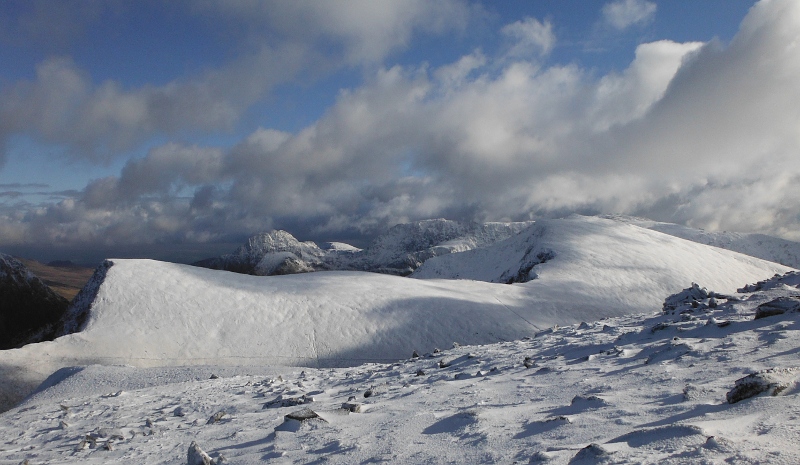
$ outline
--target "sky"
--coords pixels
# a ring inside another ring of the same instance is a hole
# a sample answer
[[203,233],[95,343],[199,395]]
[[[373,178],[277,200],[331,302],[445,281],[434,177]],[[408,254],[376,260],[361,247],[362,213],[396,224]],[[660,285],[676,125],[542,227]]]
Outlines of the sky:
[[706,229],[764,233],[800,241],[800,2],[793,0],[615,0],[469,1],[465,0],[219,1],[0,1],[0,250],[43,260],[91,261],[114,256],[189,261],[229,251],[250,234],[283,228],[302,240],[349,242],[363,246],[376,234],[397,223],[430,218],[479,221],[513,221],[578,214],[629,214]]

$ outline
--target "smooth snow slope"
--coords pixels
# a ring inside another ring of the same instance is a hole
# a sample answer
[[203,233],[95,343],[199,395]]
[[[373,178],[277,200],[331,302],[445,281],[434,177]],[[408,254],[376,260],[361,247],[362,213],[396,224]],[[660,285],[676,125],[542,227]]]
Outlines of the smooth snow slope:
[[648,219],[610,214],[607,218],[650,229],[692,241],[725,249],[730,250],[796,268],[800,267],[800,243],[762,234],[721,231],[708,231],[676,224],[653,221]]
[[[199,364],[336,366],[407,358],[415,349],[421,353],[456,343],[481,344],[521,338],[541,328],[659,308],[664,298],[696,280],[719,292],[731,292],[743,283],[756,281],[786,271],[786,267],[608,220],[580,217],[542,222],[533,233],[506,240],[506,255],[486,256],[465,269],[486,270],[491,258],[507,258],[511,264],[526,251],[512,246],[516,240],[528,245],[528,239],[555,252],[555,258],[538,267],[539,278],[524,284],[509,285],[467,280],[422,280],[360,272],[322,272],[299,275],[259,277],[147,260],[114,260],[98,288],[84,330],[52,341],[0,353],[0,393],[6,395],[5,405],[19,399],[19,392],[29,392],[50,373],[61,367],[93,363],[150,366]],[[435,259],[458,257],[482,257],[472,252],[464,252]]]
[[[463,346],[427,356],[391,364],[332,369],[252,367],[237,373],[226,367],[149,368],[91,366],[62,371],[50,380],[56,382],[13,410],[0,415],[0,465],[39,464],[86,464],[133,463],[141,465],[203,463],[187,460],[193,443],[218,464],[421,464],[425,463],[572,464],[800,464],[800,371],[797,354],[800,349],[799,274],[761,283],[760,290],[713,302],[696,289],[682,293],[682,305],[673,312],[619,317],[540,332],[527,339],[480,346]],[[773,381],[772,392],[747,391],[754,396],[729,404],[728,397],[743,380],[765,389]],[[754,320],[757,311],[776,303],[788,303],[785,313]],[[284,418],[304,407],[320,416],[302,423]],[[778,370],[747,377],[776,366]]]

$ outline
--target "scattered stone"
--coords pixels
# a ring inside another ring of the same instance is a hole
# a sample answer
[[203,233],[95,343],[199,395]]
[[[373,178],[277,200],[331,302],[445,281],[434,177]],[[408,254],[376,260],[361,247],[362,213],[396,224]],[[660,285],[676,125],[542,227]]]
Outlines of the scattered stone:
[[87,437],[88,438],[95,441],[99,439],[113,439],[124,440],[124,435],[120,429],[112,428],[99,428],[94,431],[88,434]]
[[387,392],[389,388],[388,384],[382,384],[378,385],[372,386],[365,391],[364,396],[366,398],[370,397]]
[[667,322],[659,322],[659,323],[653,326],[650,331],[652,333],[669,328],[670,326],[671,328],[671,324]]
[[412,358],[419,358],[420,356],[419,354],[415,349],[412,354]]
[[418,377],[420,376],[424,376],[426,373],[421,369],[420,369],[416,372],[416,376]]
[[262,409],[273,408],[292,407],[306,404],[314,402],[314,398],[310,396],[304,395],[297,397],[292,397],[284,398],[283,395],[279,395],[276,399],[266,403],[263,405]]
[[81,451],[87,448],[89,444],[88,440],[87,438],[83,438],[75,448],[75,451]]
[[179,406],[180,407],[175,408],[173,412],[173,415],[177,417],[184,417],[186,414],[185,410],[183,407]]
[[308,408],[304,408],[290,413],[284,416],[285,421],[293,420],[297,421],[302,422],[308,421],[313,419],[315,420],[317,419],[324,422],[325,420],[320,417],[317,413],[312,410]]
[[342,404],[342,409],[347,410],[352,413],[361,413],[363,404],[356,402],[346,402]]
[[692,286],[681,291],[666,298],[663,305],[663,313],[673,313],[677,310],[684,310],[688,307],[693,308],[698,308],[698,301],[704,301],[710,297],[709,293],[705,288],[701,288],[698,284],[692,282]]
[[218,375],[214,374],[212,374],[209,379],[218,379],[219,377]]
[[148,418],[145,422],[145,426],[149,428],[154,428],[154,424],[152,420]]
[[794,297],[780,297],[769,302],[762,304],[757,307],[754,319],[758,319],[783,314],[787,312],[795,312],[800,310],[800,298]]
[[110,439],[108,440],[107,440],[101,448],[101,450],[112,451],[114,450],[114,441]]
[[583,321],[585,322],[581,322],[577,329],[581,330],[585,330],[590,329],[590,325],[587,322]]
[[438,348],[434,348],[433,353],[436,354],[440,353],[442,351]]
[[455,349],[460,347],[460,344],[456,342],[453,342],[452,348],[454,348]]
[[610,452],[598,444],[592,443],[582,449],[573,457],[572,461],[578,462],[579,461],[593,461],[598,458],[607,456],[611,454]]
[[712,317],[707,321],[706,325],[715,325],[721,328],[728,327],[731,323],[731,321],[725,320],[720,320],[714,317]]
[[579,405],[584,404],[593,407],[600,407],[608,405],[607,401],[595,395],[585,396],[580,395],[576,395],[571,401],[571,405]]
[[206,453],[199,447],[195,441],[192,441],[188,449],[187,458],[187,465],[214,465],[214,463],[210,456]]
[[226,414],[226,412],[222,411],[218,411],[218,412],[211,416],[207,422],[206,424],[213,424],[219,422]]
[[532,464],[537,463],[542,463],[552,461],[553,457],[545,452],[539,451],[532,455],[528,463]]
[[571,424],[572,422],[570,418],[564,415],[560,415],[555,417],[549,418],[545,420],[545,423],[550,423],[554,422],[560,424]]
[[524,366],[529,369],[529,368],[536,367],[537,365],[530,356],[526,356],[523,362]]
[[59,428],[63,430],[67,429],[69,426],[69,424],[62,420],[60,421],[59,422]]
[[800,369],[796,368],[772,368],[757,372],[736,380],[734,388],[725,395],[728,403],[732,404],[765,392],[772,396],[777,396],[789,388],[795,385],[800,374]]
[[443,358],[439,360],[438,365],[439,368],[446,368],[452,365],[453,360],[451,359],[450,359]]

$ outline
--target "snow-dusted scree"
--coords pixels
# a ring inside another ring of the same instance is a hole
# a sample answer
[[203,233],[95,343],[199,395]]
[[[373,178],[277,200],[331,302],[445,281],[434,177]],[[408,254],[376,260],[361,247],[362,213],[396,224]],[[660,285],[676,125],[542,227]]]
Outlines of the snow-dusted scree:
[[800,312],[791,311],[755,319],[757,307],[776,300],[797,297],[797,272],[762,282],[758,291],[722,294],[695,285],[666,300],[659,314],[625,316],[542,330],[520,340],[477,346],[453,344],[452,348],[408,347],[420,355],[400,362],[334,369],[288,368],[238,375],[227,367],[177,368],[90,367],[66,372],[23,404],[3,414],[0,423],[0,463],[138,463],[142,464],[371,463],[746,463],[792,464],[800,462],[800,394],[797,386],[800,345]]

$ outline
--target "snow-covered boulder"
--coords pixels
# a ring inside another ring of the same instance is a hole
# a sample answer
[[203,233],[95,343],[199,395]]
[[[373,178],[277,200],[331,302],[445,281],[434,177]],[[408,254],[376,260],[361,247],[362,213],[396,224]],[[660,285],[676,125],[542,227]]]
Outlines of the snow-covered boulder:
[[734,388],[727,393],[726,396],[728,403],[732,404],[757,395],[763,393],[773,396],[779,395],[783,393],[788,389],[796,385],[798,378],[800,378],[800,369],[796,368],[772,368],[757,372],[736,380]]

